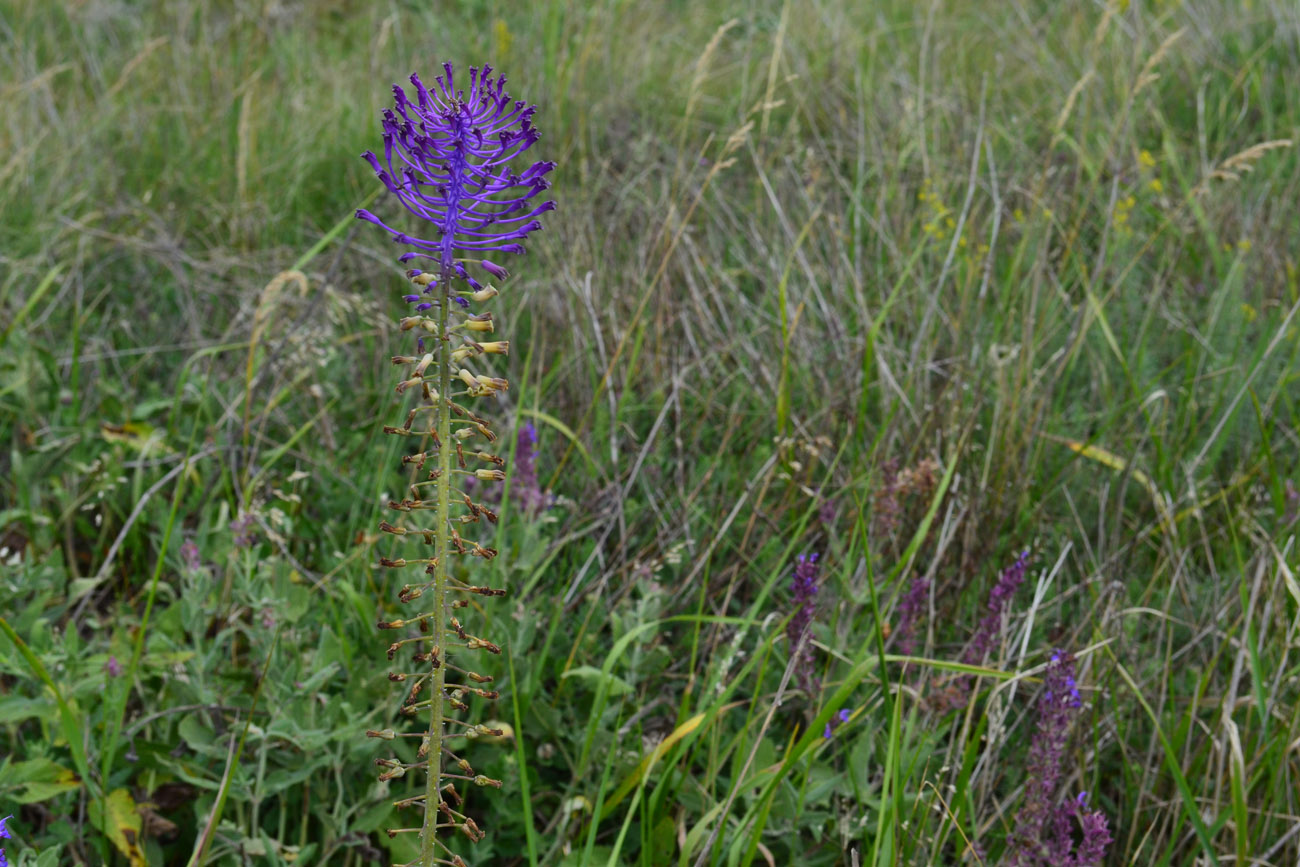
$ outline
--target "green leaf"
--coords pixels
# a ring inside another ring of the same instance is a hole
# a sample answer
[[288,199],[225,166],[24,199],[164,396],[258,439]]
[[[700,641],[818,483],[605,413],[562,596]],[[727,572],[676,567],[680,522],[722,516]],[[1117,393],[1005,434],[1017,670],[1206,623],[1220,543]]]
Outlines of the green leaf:
[[29,698],[18,696],[9,696],[0,701],[0,724],[21,722],[33,718],[50,718],[55,711],[55,704],[46,698]]
[[27,804],[40,802],[80,787],[81,783],[74,772],[47,758],[38,758],[12,764],[5,768],[4,783],[0,790],[7,800],[11,800],[19,804]]
[[562,675],[562,679],[573,677],[581,679],[592,689],[597,689],[603,686],[611,694],[617,696],[632,692],[632,686],[617,676],[588,665],[573,668]]

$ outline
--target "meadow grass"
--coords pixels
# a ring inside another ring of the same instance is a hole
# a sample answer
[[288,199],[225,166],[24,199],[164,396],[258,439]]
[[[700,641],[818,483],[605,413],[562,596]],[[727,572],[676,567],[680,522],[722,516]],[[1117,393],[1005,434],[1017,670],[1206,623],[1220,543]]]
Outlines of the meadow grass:
[[[0,7],[0,500],[0,816],[12,813],[11,863],[399,864],[414,857],[391,803],[408,789],[375,781],[377,745],[362,733],[390,725],[400,700],[373,624],[398,609],[379,562],[383,505],[401,486],[399,445],[384,441],[402,290],[396,247],[351,218],[355,207],[387,208],[359,152],[376,147],[390,85],[442,62],[494,64],[539,110],[538,158],[556,159],[555,213],[496,309],[514,344],[502,431],[536,424],[539,471],[559,501],[539,518],[505,507],[486,581],[511,593],[478,612],[505,650],[493,673],[503,696],[488,713],[508,734],[468,745],[475,768],[506,783],[467,801],[487,839],[459,850],[472,865],[998,864],[1021,803],[1042,675],[1054,647],[1074,653],[1082,702],[1067,753],[1066,784],[1110,819],[1110,864],[1289,864],[1300,858],[1297,523],[1300,181],[1297,159],[1300,7],[1279,0],[1056,3],[767,2],[423,3],[328,0],[139,2],[12,0]],[[818,694],[800,690],[786,633],[795,555],[817,551],[823,576],[810,631]],[[960,661],[1000,572],[1026,547],[1032,562],[988,660],[973,669]],[[917,575],[931,580],[912,655],[898,652],[899,603]],[[934,476],[900,493],[887,477],[926,465]],[[944,705],[958,683],[971,700]]]

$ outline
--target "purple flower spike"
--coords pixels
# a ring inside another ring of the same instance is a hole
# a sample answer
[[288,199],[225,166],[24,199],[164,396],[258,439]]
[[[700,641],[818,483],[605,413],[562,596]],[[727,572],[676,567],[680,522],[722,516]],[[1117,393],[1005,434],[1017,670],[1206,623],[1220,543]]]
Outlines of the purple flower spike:
[[915,630],[918,622],[926,612],[931,582],[919,574],[912,582],[907,592],[899,603],[897,611],[897,626],[894,632],[899,650],[905,655],[913,655],[916,650]]
[[1003,615],[1010,601],[1025,578],[1028,564],[1029,550],[1024,550],[1013,564],[1004,570],[991,592],[987,604],[987,611],[961,660],[966,664],[981,665],[992,648],[995,640],[1001,631]]
[[123,670],[121,665],[114,655],[111,654],[104,666],[104,671],[111,677],[117,677],[121,675]]
[[536,108],[512,99],[504,90],[505,78],[491,76],[491,67],[469,68],[469,92],[455,89],[451,64],[444,64],[445,76],[437,76],[435,88],[427,88],[416,74],[409,78],[415,90],[414,102],[402,86],[393,87],[394,108],[383,111],[383,158],[369,151],[363,155],[381,181],[409,212],[432,225],[435,235],[431,240],[412,237],[388,225],[368,211],[358,210],[357,217],[387,230],[397,242],[417,248],[403,257],[404,261],[424,253],[437,260],[446,274],[457,254],[476,259],[486,252],[524,253],[523,241],[542,226],[536,217],[555,208],[554,202],[537,199],[551,186],[547,177],[556,164],[542,160],[517,173],[509,165],[541,137],[531,121]]
[[551,504],[551,498],[542,488],[539,481],[536,464],[538,437],[537,430],[531,422],[527,422],[518,430],[511,488],[511,497],[524,511],[527,516],[534,517]]
[[[797,649],[813,619],[815,598],[818,591],[819,579],[818,553],[798,555],[791,586],[792,600],[796,607],[793,615],[787,623],[787,637],[792,653]],[[801,657],[796,662],[796,673],[801,687],[810,698],[816,690],[814,673],[815,663],[812,646],[805,641]]]
[[7,839],[12,839],[12,833],[7,829],[6,824],[8,820],[13,818],[12,814],[0,820],[0,838]]
[[[1044,689],[1038,701],[1038,722],[1029,750],[1023,803],[1016,817],[1009,843],[1009,864],[1013,867],[1091,867],[1101,862],[1111,841],[1106,817],[1099,811],[1087,809],[1087,791],[1058,804],[1057,791],[1062,777],[1071,725],[1081,702],[1074,674],[1074,658],[1068,653],[1058,650],[1052,654],[1044,679]],[[1076,847],[1076,827],[1083,832]]]

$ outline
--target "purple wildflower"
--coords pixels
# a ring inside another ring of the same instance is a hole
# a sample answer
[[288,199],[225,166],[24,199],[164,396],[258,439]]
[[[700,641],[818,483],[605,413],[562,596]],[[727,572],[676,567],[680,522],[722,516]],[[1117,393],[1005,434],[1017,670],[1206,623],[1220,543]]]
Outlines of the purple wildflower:
[[6,826],[7,821],[14,817],[11,815],[7,816],[0,820],[0,838],[7,839],[12,839],[12,834]]
[[836,502],[831,499],[827,498],[822,500],[818,512],[818,519],[823,526],[828,528],[832,527],[835,522],[838,511]]
[[877,536],[889,536],[899,527],[901,510],[900,502],[899,463],[896,458],[890,458],[881,465],[881,477],[873,496],[872,528]]
[[114,655],[110,655],[104,666],[104,671],[111,677],[119,677],[123,670],[121,665]]
[[[388,231],[396,242],[415,248],[399,259],[432,258],[439,271],[428,282],[426,292],[459,277],[477,292],[482,287],[464,265],[489,252],[523,254],[526,236],[542,226],[536,217],[555,208],[554,201],[535,203],[535,198],[551,186],[546,177],[556,166],[553,162],[539,161],[517,174],[507,165],[541,137],[531,122],[536,108],[510,98],[504,90],[505,77],[493,77],[491,67],[469,67],[469,91],[457,90],[451,64],[446,63],[433,88],[426,88],[417,74],[410,77],[417,99],[413,104],[403,86],[393,85],[395,106],[383,114],[384,159],[369,151],[363,154],[384,186],[415,216],[430,223],[438,236],[430,240],[414,237],[390,226],[368,211],[358,210],[356,216]],[[481,266],[494,277],[499,266],[489,261]]]
[[198,571],[201,566],[201,557],[199,548],[193,539],[187,539],[182,545],[180,549],[180,553],[182,561],[186,569],[190,571]]
[[[1057,650],[1052,656],[1044,678],[1044,689],[1038,701],[1038,722],[1029,750],[1023,803],[1016,817],[1010,841],[1010,867],[1090,867],[1100,862],[1111,840],[1105,814],[1087,809],[1087,792],[1062,803],[1056,801],[1071,725],[1082,702],[1074,675],[1074,661],[1071,654]],[[1083,833],[1077,848],[1072,839],[1076,821]]]
[[[991,592],[986,605],[987,612],[980,622],[973,637],[962,655],[962,662],[969,665],[982,665],[1001,631],[1003,617],[1007,606],[1025,577],[1027,571],[1029,550],[1022,552],[1014,563],[1003,571]],[[969,702],[973,681],[971,676],[963,674],[930,699],[932,707],[937,711],[965,707]]]
[[1099,810],[1088,810],[1081,802],[1074,804],[1073,810],[1076,814],[1083,835],[1071,863],[1071,867],[1093,867],[1101,863],[1110,844],[1113,840],[1110,834],[1107,817]]
[[520,428],[517,435],[515,457],[511,480],[511,496],[529,517],[534,516],[549,505],[549,497],[540,487],[536,466],[536,448],[538,441],[538,435],[534,425],[529,421]]
[[906,655],[913,655],[916,649],[915,628],[925,611],[931,584],[929,580],[918,574],[913,580],[907,592],[899,603],[896,616],[897,624],[894,634],[900,652]]
[[[818,553],[798,555],[791,588],[795,610],[787,624],[787,637],[792,653],[796,653],[813,619],[815,598],[818,591],[819,579]],[[814,658],[811,644],[804,643],[800,657],[796,662],[796,671],[801,687],[809,697],[814,693]]]
[[233,544],[238,548],[252,548],[257,542],[256,523],[252,514],[241,510],[238,516],[230,525],[230,529],[233,535]]
[[823,731],[823,737],[828,740],[832,738],[835,730],[841,725],[849,721],[850,715],[849,709],[842,709],[829,719]]
[[986,606],[987,612],[980,622],[975,634],[963,655],[962,661],[967,664],[974,665],[982,664],[992,648],[995,640],[1002,630],[1003,615],[1011,599],[1025,578],[1028,564],[1029,550],[1024,550],[1013,564],[1004,570],[991,592]]

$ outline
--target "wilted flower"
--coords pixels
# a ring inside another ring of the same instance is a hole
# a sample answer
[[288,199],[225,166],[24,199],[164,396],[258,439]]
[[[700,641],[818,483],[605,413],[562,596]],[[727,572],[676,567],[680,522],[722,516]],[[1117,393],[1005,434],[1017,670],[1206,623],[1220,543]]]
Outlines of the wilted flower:
[[898,475],[900,462],[895,458],[888,458],[881,467],[881,477],[873,493],[872,528],[876,535],[887,536],[898,528],[901,510],[899,499],[900,488]]
[[[815,598],[818,591],[819,578],[818,553],[798,555],[791,588],[795,610],[787,624],[787,637],[792,653],[798,652],[801,642],[813,619]],[[815,692],[814,671],[815,662],[811,645],[804,643],[800,657],[795,662],[797,676],[802,688],[809,697]]]

